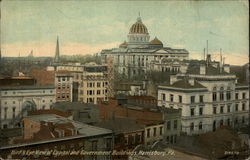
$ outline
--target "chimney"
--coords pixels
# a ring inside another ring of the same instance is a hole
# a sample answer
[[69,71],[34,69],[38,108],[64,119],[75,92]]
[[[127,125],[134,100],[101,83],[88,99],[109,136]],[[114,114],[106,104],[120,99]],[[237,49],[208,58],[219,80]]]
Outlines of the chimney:
[[177,81],[177,76],[175,75],[171,75],[170,78],[170,85],[171,85]]
[[192,86],[194,86],[194,78],[190,78],[188,81],[188,83]]
[[223,66],[224,73],[225,72],[230,73],[230,66],[226,64]]
[[180,67],[180,72],[182,73],[186,73],[187,71],[187,67],[188,69],[187,64],[182,64]]
[[206,73],[206,69],[205,65],[200,65],[200,73],[201,75],[205,75]]

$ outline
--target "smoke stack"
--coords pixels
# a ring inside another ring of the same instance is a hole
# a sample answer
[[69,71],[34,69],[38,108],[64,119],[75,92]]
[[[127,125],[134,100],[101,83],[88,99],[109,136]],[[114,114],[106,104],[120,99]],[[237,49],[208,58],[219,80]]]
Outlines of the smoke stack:
[[190,78],[188,81],[191,86],[194,86],[194,78]]
[[170,85],[171,85],[177,81],[177,76],[173,75],[171,76],[170,77]]
[[205,75],[206,73],[206,66],[204,65],[200,65],[200,73],[201,75]]

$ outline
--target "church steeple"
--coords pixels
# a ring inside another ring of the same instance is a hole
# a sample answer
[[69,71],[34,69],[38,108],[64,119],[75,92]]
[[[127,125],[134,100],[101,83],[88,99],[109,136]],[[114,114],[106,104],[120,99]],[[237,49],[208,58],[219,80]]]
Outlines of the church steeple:
[[57,63],[59,62],[60,55],[59,46],[59,38],[57,35],[57,41],[55,55],[54,62]]

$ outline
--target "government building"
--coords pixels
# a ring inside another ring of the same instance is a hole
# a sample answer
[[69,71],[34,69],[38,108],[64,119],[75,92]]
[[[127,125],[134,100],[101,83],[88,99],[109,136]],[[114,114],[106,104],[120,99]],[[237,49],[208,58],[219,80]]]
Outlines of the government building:
[[[115,69],[121,74],[128,76],[140,75],[154,68],[154,64],[159,65],[163,59],[165,63],[167,61],[165,60],[178,61],[188,60],[189,52],[185,49],[175,49],[168,47],[164,47],[162,42],[156,37],[150,41],[150,36],[147,27],[143,23],[140,17],[138,17],[136,22],[131,27],[127,36],[127,41],[125,41],[119,45],[119,48],[105,49],[101,51],[102,61],[104,63],[108,63],[111,58],[112,62]],[[179,68],[175,68],[170,65],[169,69],[174,70],[179,70]]]
[[177,108],[182,110],[181,122],[182,124],[182,132],[190,135],[203,133],[211,131],[214,131],[221,126],[229,126],[235,128],[242,127],[248,125],[249,115],[249,85],[246,83],[238,83],[238,77],[230,72],[230,66],[226,64],[216,63],[212,62],[208,55],[207,61],[198,65],[188,66],[186,73],[179,73],[170,77],[169,81],[164,84],[158,86],[158,106],[162,106],[168,108]]

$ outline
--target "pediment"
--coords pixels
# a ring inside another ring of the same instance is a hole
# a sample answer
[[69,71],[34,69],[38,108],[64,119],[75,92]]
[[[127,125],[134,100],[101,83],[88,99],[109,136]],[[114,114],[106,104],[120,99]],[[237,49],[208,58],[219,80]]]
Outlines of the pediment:
[[154,53],[168,53],[168,52],[162,49],[159,50]]

